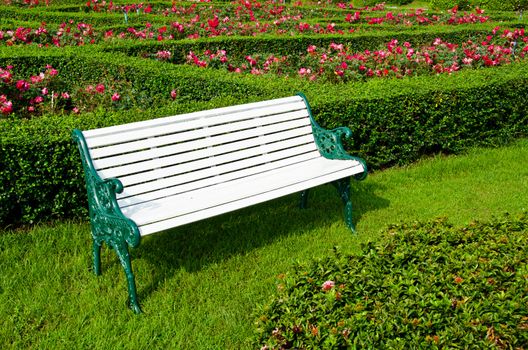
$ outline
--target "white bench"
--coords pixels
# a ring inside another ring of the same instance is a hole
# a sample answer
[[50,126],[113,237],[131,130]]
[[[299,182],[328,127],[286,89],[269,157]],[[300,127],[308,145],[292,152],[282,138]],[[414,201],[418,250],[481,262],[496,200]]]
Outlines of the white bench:
[[297,192],[302,192],[301,207],[306,207],[307,189],[326,183],[334,183],[345,205],[346,224],[353,230],[350,196],[350,176],[360,180],[366,176],[367,170],[363,160],[349,155],[342,146],[341,137],[351,135],[349,128],[323,129],[314,120],[304,94],[290,97],[144,121],[86,131],[74,130],[72,135],[79,148],[85,173],[93,240],[94,271],[100,275],[100,252],[103,241],[114,248],[125,270],[131,306],[136,313],[141,312],[137,299],[128,246],[138,247],[140,237],[235,210]]

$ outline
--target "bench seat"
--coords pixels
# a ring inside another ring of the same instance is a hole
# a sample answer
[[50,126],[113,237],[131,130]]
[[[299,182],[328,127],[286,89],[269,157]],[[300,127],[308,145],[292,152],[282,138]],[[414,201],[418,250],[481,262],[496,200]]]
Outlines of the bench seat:
[[[363,172],[363,167],[357,160],[342,161],[326,159],[318,154],[308,154],[307,159],[298,163],[266,171],[214,185],[172,195],[154,200],[144,199],[146,200],[126,207],[126,200],[119,201],[123,214],[134,221],[138,226],[142,236],[228,212],[304,190]],[[186,203],[182,207],[181,203]]]

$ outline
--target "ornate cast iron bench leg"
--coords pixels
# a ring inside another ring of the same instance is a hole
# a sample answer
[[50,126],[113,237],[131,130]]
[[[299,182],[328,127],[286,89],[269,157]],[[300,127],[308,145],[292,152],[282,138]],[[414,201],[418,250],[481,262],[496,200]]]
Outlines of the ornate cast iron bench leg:
[[142,313],[138,300],[135,282],[135,277],[133,273],[131,261],[128,248],[129,242],[122,236],[126,235],[127,227],[125,224],[124,226],[115,228],[107,228],[93,231],[93,247],[94,271],[96,275],[101,275],[101,262],[100,255],[103,242],[104,242],[115,251],[124,270],[127,281],[127,285],[129,296],[129,307],[137,314]]
[[301,195],[300,206],[301,209],[305,209],[307,208],[307,204],[309,192],[309,189],[305,189],[307,190],[302,191]]
[[356,232],[355,227],[353,223],[353,209],[350,197],[350,183],[351,177],[346,178],[342,179],[332,182],[332,183],[336,188],[345,206],[344,210],[345,220],[346,225],[354,232]]
[[122,265],[124,269],[127,280],[127,285],[128,287],[130,308],[137,314],[143,313],[139,305],[137,295],[135,282],[135,278],[133,273],[132,268],[130,256],[128,251],[128,247],[126,242],[121,242],[114,244],[114,248]]
[[99,242],[94,239],[93,240],[93,262],[94,272],[97,276],[101,275],[101,261],[100,257],[102,245],[102,242]]

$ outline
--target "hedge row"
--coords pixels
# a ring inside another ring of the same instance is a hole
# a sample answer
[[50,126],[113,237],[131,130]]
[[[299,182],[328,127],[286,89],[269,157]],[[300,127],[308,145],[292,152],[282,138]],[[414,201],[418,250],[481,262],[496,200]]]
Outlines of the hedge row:
[[[43,12],[43,7],[25,8],[19,8],[11,6],[0,5],[0,18],[24,21],[46,22],[51,26],[72,20],[77,23],[82,22],[89,24],[95,27],[109,25],[119,26],[125,23],[124,13],[119,11],[111,12],[104,12],[84,11],[85,6],[73,6],[65,7],[49,6]],[[340,29],[346,30],[353,27],[370,28],[379,27],[365,24],[352,24],[345,22],[345,15],[355,10],[346,11],[336,8],[323,9],[307,7],[295,8],[294,13],[298,11],[303,14],[303,22],[324,24],[332,22],[338,24]],[[127,16],[127,25],[144,25],[147,21],[155,26],[166,25],[173,21],[177,21],[179,16],[175,17],[153,14],[138,13],[131,11]],[[490,16],[490,23],[506,22],[518,19],[513,12],[492,12],[485,14]],[[383,17],[388,12],[413,12],[413,9],[386,9],[378,12],[364,12],[361,17]],[[435,15],[442,16],[446,14],[433,10],[428,10],[425,15],[430,16]],[[433,8],[447,8],[444,2],[448,3],[452,0],[442,0],[441,6],[434,4]],[[215,3],[215,8],[221,10],[223,6]],[[197,5],[206,9],[211,5]],[[165,6],[159,8],[171,8],[170,3]],[[267,21],[261,19],[261,24]],[[207,14],[211,10],[206,10]],[[424,27],[416,25],[415,27]]]
[[219,74],[213,70],[206,70],[196,67],[175,65],[148,59],[131,58],[120,53],[107,54],[84,48],[50,48],[45,50],[34,47],[18,47],[14,49],[0,48],[0,68],[9,65],[14,65],[14,71],[27,75],[35,74],[49,63],[60,72],[61,79],[73,85],[82,82],[94,83],[103,77],[110,77],[117,81],[123,80],[131,83],[133,90],[137,91],[143,101],[142,105],[149,106],[156,102],[160,96],[167,96],[173,88],[178,92],[179,102],[208,100],[217,97],[223,97],[245,98],[245,96],[259,96],[268,94],[269,90],[253,83],[249,76],[241,79],[231,74]]
[[109,45],[100,45],[102,52],[122,52],[128,55],[144,57],[149,54],[153,54],[160,50],[169,50],[172,55],[172,62],[177,64],[184,63],[187,55],[191,51],[199,53],[209,50],[215,51],[219,49],[227,50],[231,57],[237,54],[242,56],[259,53],[272,53],[276,55],[286,55],[293,56],[305,54],[308,46],[313,45],[320,47],[328,47],[332,42],[346,44],[356,51],[373,50],[386,47],[387,43],[394,39],[403,42],[408,41],[415,47],[425,45],[429,45],[437,38],[454,43],[466,41],[470,38],[480,37],[489,34],[494,27],[490,24],[481,24],[470,28],[466,27],[461,28],[449,26],[440,26],[434,29],[425,28],[412,31],[376,31],[347,35],[314,35],[284,36],[262,35],[255,37],[242,37],[238,36],[220,37],[195,40],[186,39],[175,41],[142,41],[132,40],[113,42]]
[[19,122],[4,120],[0,122],[0,225],[28,223],[55,218],[84,215],[86,206],[80,162],[70,136],[72,128],[88,129],[168,115],[290,95],[302,90],[309,98],[316,118],[323,126],[332,127],[347,125],[353,130],[353,139],[348,142],[348,148],[366,159],[370,168],[376,169],[397,164],[407,164],[425,155],[439,152],[454,153],[475,145],[490,145],[507,142],[513,138],[528,134],[528,106],[523,99],[528,93],[528,63],[474,71],[462,71],[451,76],[419,77],[400,79],[376,79],[363,83],[328,85],[293,79],[236,75],[221,71],[174,65],[113,54],[87,53],[81,50],[39,50],[20,50],[18,57],[9,57],[10,50],[0,50],[0,65],[15,64],[16,68],[29,72],[36,67],[51,63],[70,81],[88,80],[108,74],[129,80],[148,99],[176,88],[180,95],[176,101],[141,111],[117,112],[100,111],[92,114],[41,117]]

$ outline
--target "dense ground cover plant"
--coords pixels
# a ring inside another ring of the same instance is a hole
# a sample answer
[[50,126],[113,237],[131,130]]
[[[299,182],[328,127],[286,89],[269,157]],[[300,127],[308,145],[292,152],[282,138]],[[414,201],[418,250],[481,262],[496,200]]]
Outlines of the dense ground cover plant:
[[277,294],[270,303],[259,310],[257,323],[257,341],[261,349],[304,349],[315,348],[334,349],[355,348],[399,349],[408,348],[518,348],[528,344],[528,257],[525,252],[528,241],[528,217],[525,213],[517,217],[508,216],[487,222],[473,222],[464,227],[454,227],[442,219],[427,223],[415,223],[390,226],[381,242],[366,244],[359,255],[347,256],[336,251],[335,255],[306,266],[298,265],[294,273],[278,277]]
[[[321,48],[311,45],[306,49],[306,54],[301,56],[251,55],[244,55],[242,59],[231,59],[225,49],[214,52],[207,50],[200,56],[191,51],[187,57],[187,63],[201,67],[223,68],[236,73],[248,72],[255,75],[270,73],[323,81],[336,82],[359,81],[374,77],[394,77],[399,78],[427,74],[453,73],[463,68],[477,68],[504,65],[524,59],[528,48],[528,37],[523,29],[501,30],[497,27],[488,36],[468,40],[460,44],[446,42],[439,38],[426,47],[414,48],[410,42],[400,43],[394,39],[387,43],[384,48],[355,52],[344,44],[331,43],[328,48]],[[171,57],[170,51],[158,51],[155,58],[169,61]]]

